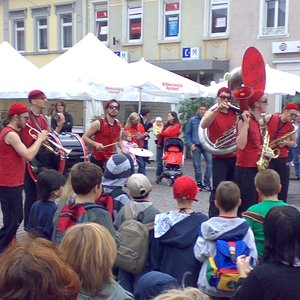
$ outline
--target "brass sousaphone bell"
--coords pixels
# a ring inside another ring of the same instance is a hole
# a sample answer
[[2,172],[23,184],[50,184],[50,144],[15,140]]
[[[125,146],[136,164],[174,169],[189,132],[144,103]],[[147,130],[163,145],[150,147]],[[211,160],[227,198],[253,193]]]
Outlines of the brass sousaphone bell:
[[[265,64],[261,53],[254,47],[248,47],[243,56],[242,66],[234,69],[229,73],[226,73],[226,80],[228,77],[228,87],[231,91],[232,95],[238,102],[241,111],[248,110],[248,106],[259,100],[263,96],[265,88],[266,80]],[[224,155],[232,152],[236,150],[236,143],[235,143],[237,131],[237,124],[236,124],[226,132],[214,143],[209,140],[207,129],[202,129],[201,124],[199,127],[199,135],[200,141],[205,150],[215,155]]]

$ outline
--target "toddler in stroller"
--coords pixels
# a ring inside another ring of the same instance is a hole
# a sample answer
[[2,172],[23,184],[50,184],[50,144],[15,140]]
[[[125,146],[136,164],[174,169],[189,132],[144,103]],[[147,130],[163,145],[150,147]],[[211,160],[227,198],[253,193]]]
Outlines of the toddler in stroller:
[[163,148],[164,152],[162,158],[164,169],[159,181],[161,181],[165,177],[168,181],[168,186],[172,186],[176,178],[177,178],[183,175],[181,169],[181,167],[183,163],[184,158],[183,154],[184,146],[183,141],[179,138],[170,138],[166,140],[166,141]]

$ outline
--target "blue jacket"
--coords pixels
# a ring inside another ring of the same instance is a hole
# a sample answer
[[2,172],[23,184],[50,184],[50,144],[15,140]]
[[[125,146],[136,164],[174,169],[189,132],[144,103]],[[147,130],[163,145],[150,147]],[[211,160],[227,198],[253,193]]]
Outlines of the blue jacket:
[[199,134],[199,126],[201,119],[200,115],[198,113],[197,115],[189,119],[186,131],[186,137],[185,135],[186,145],[190,148],[192,144],[199,145],[200,145]]
[[196,260],[193,250],[202,223],[207,220],[207,216],[201,213],[194,213],[174,225],[164,234],[161,237],[153,239],[151,247],[151,264],[152,270],[154,270],[166,273],[177,279],[180,284],[184,280],[185,286],[190,286],[197,287],[197,279],[202,263]]

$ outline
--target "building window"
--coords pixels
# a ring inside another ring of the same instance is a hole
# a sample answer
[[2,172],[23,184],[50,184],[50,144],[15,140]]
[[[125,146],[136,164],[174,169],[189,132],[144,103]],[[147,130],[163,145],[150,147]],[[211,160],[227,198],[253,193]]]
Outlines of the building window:
[[141,1],[139,0],[127,0],[127,31],[128,41],[140,41],[142,38],[142,8]]
[[174,1],[170,2],[171,1],[165,1],[164,6],[164,38],[178,38],[180,34],[180,4],[177,0],[175,3]]
[[51,9],[50,5],[46,5],[48,6],[44,6],[32,7],[31,10],[32,18],[34,19],[35,23],[34,31],[35,43],[35,49],[38,51],[44,51],[48,50],[48,16],[50,15],[50,11]]
[[38,17],[40,18],[36,18],[37,37],[37,50],[39,51],[43,51],[48,50],[48,22],[47,17]]
[[105,42],[109,41],[108,40],[108,14],[107,10],[99,10],[97,11],[96,12],[96,35],[100,41]]
[[25,51],[25,19],[18,19],[20,20],[15,20],[13,21],[14,33],[14,48],[18,51]]
[[210,3],[210,35],[218,35],[222,34],[222,35],[227,33],[228,15],[228,1],[226,0],[211,0]]
[[73,30],[72,13],[62,13],[64,14],[60,14],[60,32],[61,44],[61,48],[64,50],[72,47],[73,45]]
[[287,0],[264,0],[264,24],[262,32],[263,35],[271,35],[286,34],[287,26]]
[[75,2],[69,2],[71,3],[57,4],[55,6],[55,10],[56,14],[58,17],[59,39],[60,49],[65,50],[71,48],[73,45],[73,15],[75,11]]

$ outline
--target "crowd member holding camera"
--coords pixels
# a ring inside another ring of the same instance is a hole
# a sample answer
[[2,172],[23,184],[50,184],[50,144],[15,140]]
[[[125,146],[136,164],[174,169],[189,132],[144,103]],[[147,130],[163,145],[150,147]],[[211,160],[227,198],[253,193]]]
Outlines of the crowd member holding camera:
[[53,117],[52,115],[51,122],[51,128],[57,133],[67,132],[71,132],[72,131],[73,123],[73,118],[71,114],[66,111],[66,105],[64,101],[60,100],[55,103]]

